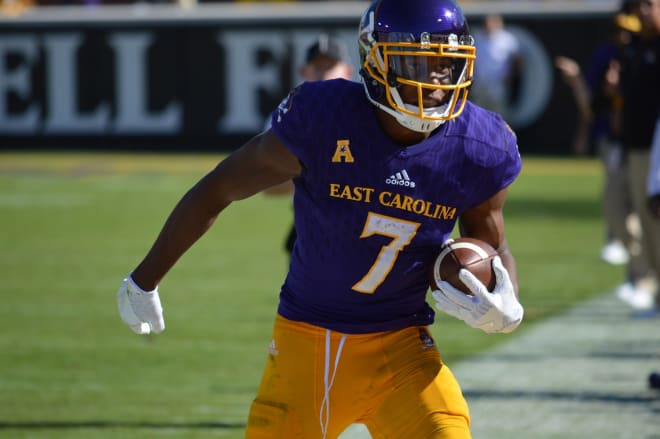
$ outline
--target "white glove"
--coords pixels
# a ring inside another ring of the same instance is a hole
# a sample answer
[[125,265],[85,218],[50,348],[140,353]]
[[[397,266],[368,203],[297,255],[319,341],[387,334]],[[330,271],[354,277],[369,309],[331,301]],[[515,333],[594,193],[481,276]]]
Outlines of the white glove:
[[471,327],[478,328],[487,333],[510,333],[519,325],[522,320],[524,312],[523,308],[516,296],[514,288],[507,271],[504,267],[499,256],[493,259],[492,263],[496,278],[496,285],[493,292],[489,292],[486,286],[467,270],[461,269],[459,273],[459,279],[471,290],[472,296],[465,294],[444,280],[438,283],[439,289],[432,292],[438,309],[465,322]]
[[165,328],[162,308],[157,287],[151,291],[144,291],[135,283],[130,275],[127,279],[124,279],[120,288],[117,294],[117,299],[119,311],[122,320],[137,334],[161,333]]

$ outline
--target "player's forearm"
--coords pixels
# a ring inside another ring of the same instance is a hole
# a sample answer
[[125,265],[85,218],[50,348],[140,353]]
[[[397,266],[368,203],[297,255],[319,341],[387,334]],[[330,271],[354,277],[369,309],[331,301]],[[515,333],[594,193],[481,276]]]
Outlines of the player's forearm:
[[186,194],[171,213],[149,252],[133,272],[132,276],[134,281],[142,288],[146,290],[151,290],[157,286],[166,274],[189,248],[211,227],[218,215],[230,202],[208,204],[204,191],[198,185]]

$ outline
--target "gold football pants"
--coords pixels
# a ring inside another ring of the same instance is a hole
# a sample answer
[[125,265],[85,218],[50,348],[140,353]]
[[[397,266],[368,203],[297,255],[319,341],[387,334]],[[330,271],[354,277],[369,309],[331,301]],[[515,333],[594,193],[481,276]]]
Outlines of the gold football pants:
[[442,363],[440,355],[426,327],[413,327],[400,330],[368,334],[343,334],[312,325],[288,320],[277,315],[267,362],[258,393],[251,407],[246,434],[247,439],[301,438],[306,439],[335,438],[352,423],[365,423],[374,439],[387,438],[424,439],[470,439],[468,406],[450,369]]

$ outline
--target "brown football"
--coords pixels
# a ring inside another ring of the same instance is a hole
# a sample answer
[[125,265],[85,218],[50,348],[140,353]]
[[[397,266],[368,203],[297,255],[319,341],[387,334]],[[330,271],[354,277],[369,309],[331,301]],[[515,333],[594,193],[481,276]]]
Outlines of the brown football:
[[492,246],[485,242],[474,238],[461,237],[449,242],[444,246],[433,264],[431,276],[431,288],[437,290],[437,282],[441,280],[448,282],[458,289],[469,295],[470,293],[469,289],[459,280],[458,273],[462,267],[467,269],[479,279],[487,287],[489,291],[493,291],[496,283],[496,279],[492,266],[492,260],[498,253]]

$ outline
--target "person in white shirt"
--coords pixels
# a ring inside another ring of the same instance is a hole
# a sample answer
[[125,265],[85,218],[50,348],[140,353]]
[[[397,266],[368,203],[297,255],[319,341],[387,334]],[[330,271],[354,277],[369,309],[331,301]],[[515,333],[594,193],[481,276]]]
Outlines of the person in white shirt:
[[518,38],[505,27],[503,18],[499,15],[488,15],[485,20],[483,32],[475,31],[475,45],[479,55],[475,61],[474,76],[474,81],[471,91],[472,100],[480,106],[503,115],[506,119],[511,97],[512,88],[515,80],[521,71],[522,59],[522,52]]

